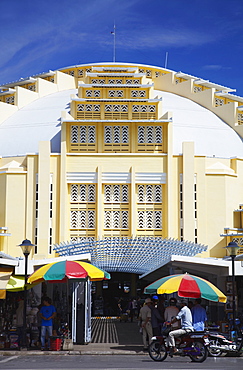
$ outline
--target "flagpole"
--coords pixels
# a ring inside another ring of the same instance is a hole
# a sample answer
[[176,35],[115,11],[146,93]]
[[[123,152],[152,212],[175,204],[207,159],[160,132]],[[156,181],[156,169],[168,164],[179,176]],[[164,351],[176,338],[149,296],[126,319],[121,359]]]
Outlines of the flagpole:
[[116,58],[116,31],[115,22],[114,25],[114,34],[113,32],[114,36],[114,40],[113,51],[113,61],[115,64]]

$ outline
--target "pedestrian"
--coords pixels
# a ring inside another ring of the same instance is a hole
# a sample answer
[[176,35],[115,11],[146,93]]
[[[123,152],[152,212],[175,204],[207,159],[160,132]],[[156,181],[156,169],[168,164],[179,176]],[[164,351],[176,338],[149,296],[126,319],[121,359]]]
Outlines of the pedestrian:
[[192,307],[191,312],[192,312],[193,326],[195,331],[204,331],[205,325],[207,320],[207,316],[206,311],[201,305],[201,299],[199,298],[195,300],[195,305]]
[[50,349],[50,336],[52,336],[53,326],[53,319],[54,319],[56,315],[56,311],[55,307],[51,304],[51,300],[48,296],[43,299],[43,305],[40,310],[39,313],[42,320],[41,323],[41,350],[45,350],[46,334],[47,332],[48,336],[48,349]]
[[157,305],[158,300],[152,298],[152,304],[150,305],[151,313],[151,322],[153,334],[153,336],[158,336],[161,334],[160,325],[161,324],[163,320],[158,310]]
[[[171,322],[172,319],[178,315],[179,310],[177,306],[176,307],[177,302],[176,298],[172,297],[169,301],[169,306],[165,308],[164,317],[165,321]],[[173,330],[181,328],[180,327],[180,321],[177,321],[171,325],[171,327]]]
[[181,329],[178,329],[170,331],[167,339],[167,343],[169,347],[172,354],[174,354],[179,351],[178,350],[175,346],[175,337],[180,337],[180,336],[189,332],[194,331],[193,325],[192,322],[192,316],[191,311],[187,306],[187,305],[186,301],[182,300],[181,303],[181,309],[177,315],[176,317],[171,320],[171,324],[175,323],[177,320],[181,320]]
[[16,311],[16,322],[18,337],[18,347],[20,348],[22,344],[23,340],[24,329],[23,326],[23,317],[24,301],[20,298],[19,297],[18,303],[18,307]]
[[144,305],[140,310],[139,316],[140,320],[140,326],[142,329],[143,340],[144,350],[147,350],[148,346],[148,344],[150,344],[152,336],[153,336],[151,321],[151,311],[150,307],[152,303],[151,299],[146,297]]

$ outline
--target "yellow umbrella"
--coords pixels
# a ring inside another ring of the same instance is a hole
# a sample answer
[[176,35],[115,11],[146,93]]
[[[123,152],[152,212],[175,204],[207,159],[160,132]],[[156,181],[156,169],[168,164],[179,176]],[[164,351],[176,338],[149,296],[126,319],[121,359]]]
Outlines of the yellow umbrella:
[[[12,292],[16,292],[23,291],[24,289],[25,281],[25,277],[23,276],[11,276],[7,284],[6,289],[8,291]],[[34,284],[27,284],[26,287],[27,289],[31,289],[34,286],[38,284],[38,283]]]
[[82,280],[88,278],[92,281],[98,281],[106,279],[110,279],[110,275],[106,271],[102,270],[91,264],[86,262],[80,261],[73,261],[63,260],[65,261],[60,261],[52,263],[46,265],[41,267],[32,274],[28,279],[28,283],[40,282],[45,281],[57,281],[61,282],[70,279]]

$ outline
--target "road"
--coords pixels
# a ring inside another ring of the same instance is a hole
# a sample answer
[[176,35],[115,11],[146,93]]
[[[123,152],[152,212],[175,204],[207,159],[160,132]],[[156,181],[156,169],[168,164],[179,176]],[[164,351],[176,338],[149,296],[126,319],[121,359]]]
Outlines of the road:
[[49,355],[35,356],[0,356],[0,370],[32,370],[36,369],[49,370],[60,369],[75,370],[79,369],[86,370],[94,369],[107,370],[122,370],[126,369],[133,370],[165,370],[169,369],[180,370],[184,369],[191,370],[207,370],[211,369],[218,370],[232,370],[242,368],[243,362],[243,357],[239,358],[229,358],[225,357],[221,358],[213,358],[209,357],[203,364],[192,363],[188,358],[177,357],[172,359],[168,358],[163,362],[155,362],[145,355],[63,355]]

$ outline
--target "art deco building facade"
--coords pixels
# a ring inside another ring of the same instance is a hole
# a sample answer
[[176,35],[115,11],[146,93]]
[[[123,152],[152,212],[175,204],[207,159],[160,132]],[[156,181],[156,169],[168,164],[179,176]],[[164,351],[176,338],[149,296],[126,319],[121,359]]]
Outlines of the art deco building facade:
[[241,244],[242,229],[243,175],[243,98],[232,94],[232,89],[179,72],[152,66],[121,63],[94,63],[52,71],[2,86],[0,98],[0,251],[16,257],[16,246],[26,237],[36,245],[32,258],[46,258],[55,256],[53,245],[67,241],[76,242],[88,237],[94,240],[117,237],[133,238],[143,236],[171,238],[209,246],[202,256],[223,257],[223,248],[230,240],[235,239]]

